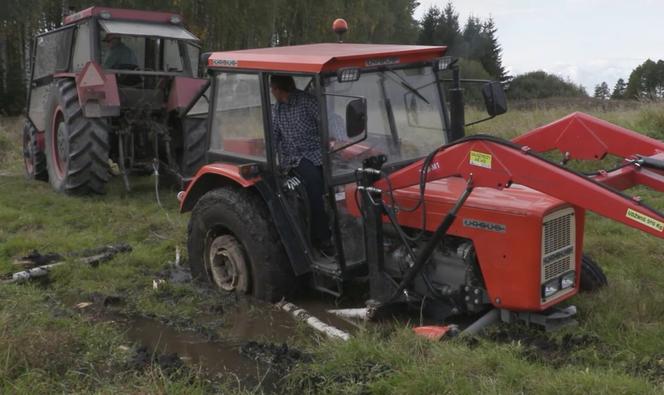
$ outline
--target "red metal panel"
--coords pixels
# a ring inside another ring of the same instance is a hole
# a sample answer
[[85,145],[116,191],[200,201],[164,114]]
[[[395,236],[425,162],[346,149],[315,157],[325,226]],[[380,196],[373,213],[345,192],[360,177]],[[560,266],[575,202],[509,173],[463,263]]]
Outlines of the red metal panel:
[[170,89],[167,105],[167,111],[178,110],[187,108],[196,94],[200,93],[202,88],[207,82],[207,80],[187,77],[175,77],[171,86],[171,91]]
[[387,64],[394,65],[424,61],[430,61],[442,56],[445,52],[447,47],[441,46],[418,46],[367,44],[326,43],[328,44],[316,44],[269,48],[251,49],[238,51],[216,52],[211,55],[208,61],[208,68],[233,68],[259,70],[270,70],[296,72],[317,73],[323,71],[333,71],[345,67],[367,67],[379,64]]

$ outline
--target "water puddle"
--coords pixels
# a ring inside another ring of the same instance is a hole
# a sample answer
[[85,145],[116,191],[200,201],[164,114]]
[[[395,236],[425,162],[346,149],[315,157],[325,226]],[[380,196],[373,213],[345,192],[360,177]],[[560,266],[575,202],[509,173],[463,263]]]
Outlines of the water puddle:
[[[223,321],[223,326],[217,331],[218,338],[211,340],[204,334],[191,331],[181,331],[149,318],[127,318],[114,321],[126,327],[127,335],[130,340],[148,348],[150,352],[166,355],[176,353],[186,364],[213,376],[232,376],[247,388],[258,386],[265,391],[276,390],[277,381],[296,363],[308,361],[311,357],[292,347],[296,338],[307,333],[301,330],[301,325],[289,313],[279,310],[275,306],[252,300],[242,300],[235,306],[230,307],[221,315],[209,318]],[[299,305],[325,322],[346,331],[351,331],[357,328],[353,325],[325,311],[335,307],[320,301],[310,300]]]

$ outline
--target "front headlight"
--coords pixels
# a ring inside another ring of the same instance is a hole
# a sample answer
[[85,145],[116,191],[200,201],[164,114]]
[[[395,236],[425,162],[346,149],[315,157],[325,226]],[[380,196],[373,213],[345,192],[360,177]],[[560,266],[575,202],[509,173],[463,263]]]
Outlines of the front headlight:
[[542,288],[542,293],[544,298],[547,298],[551,296],[560,290],[560,281],[557,277],[556,279],[550,281],[544,284]]
[[575,282],[575,278],[576,276],[574,271],[567,273],[561,277],[561,289],[566,289],[574,286]]

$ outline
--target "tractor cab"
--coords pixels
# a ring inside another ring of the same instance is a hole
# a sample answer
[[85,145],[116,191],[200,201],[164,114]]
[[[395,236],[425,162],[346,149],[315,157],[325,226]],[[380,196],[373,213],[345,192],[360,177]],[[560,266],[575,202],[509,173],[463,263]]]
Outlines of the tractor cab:
[[[445,144],[463,134],[463,100],[460,95],[458,71],[451,58],[444,57],[446,47],[370,45],[336,43],[212,53],[206,61],[211,79],[211,93],[202,96],[187,117],[204,117],[210,101],[208,165],[202,169],[183,195],[182,208],[187,212],[211,188],[227,182],[255,191],[269,208],[295,275],[311,274],[317,289],[336,295],[341,295],[343,280],[367,271],[366,236],[362,219],[357,213],[356,187],[357,171],[366,160],[381,160],[383,171],[389,173],[423,158],[434,148]],[[298,90],[314,99],[317,104],[317,133],[322,155],[322,176],[325,188],[324,200],[335,253],[323,253],[317,249],[311,237],[312,217],[303,180],[295,173],[281,164],[281,154],[275,140],[273,110],[277,103],[270,91],[270,80],[275,75],[292,77]],[[202,264],[211,281],[220,282],[213,276],[222,272],[228,275],[238,270],[213,271],[214,259],[209,258],[223,253],[208,250],[217,243],[208,241],[202,256],[209,257]],[[501,107],[492,116],[504,112],[505,101],[502,89],[486,89],[485,100]],[[447,108],[452,101],[452,112]]]

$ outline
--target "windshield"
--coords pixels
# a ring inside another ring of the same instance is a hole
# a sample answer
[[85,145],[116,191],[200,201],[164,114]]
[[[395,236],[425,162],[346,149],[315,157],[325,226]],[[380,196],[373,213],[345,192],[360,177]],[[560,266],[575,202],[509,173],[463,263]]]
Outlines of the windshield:
[[[185,73],[195,76],[196,70],[188,70],[189,66],[197,67],[197,63],[188,66],[184,58],[197,56],[197,47],[187,42],[182,42],[178,40],[167,38],[120,35],[111,33],[101,36],[101,56],[102,64],[105,69],[162,72]],[[190,51],[188,47],[194,47]]]
[[[378,71],[361,74],[359,80],[352,82],[338,82],[337,76],[326,78],[325,87],[330,147],[353,144],[331,154],[333,176],[347,173],[360,167],[363,159],[380,154],[386,154],[388,165],[417,159],[425,156],[435,148],[445,143],[445,135],[443,131],[442,111],[441,104],[435,81],[435,75],[431,67],[420,67],[407,69]],[[368,116],[366,140],[352,144],[345,132],[345,116],[347,103],[359,97],[366,99]]]

